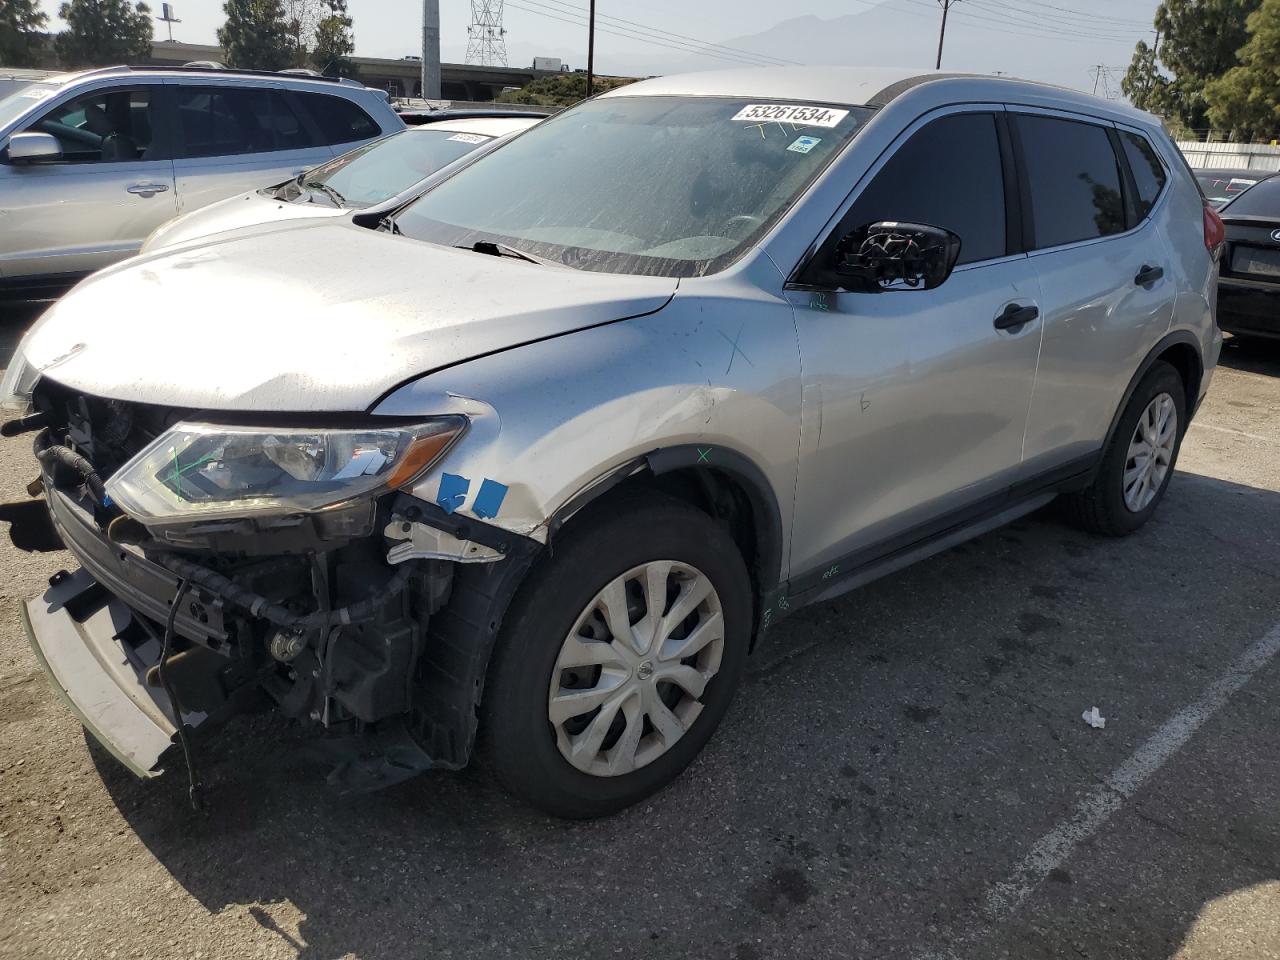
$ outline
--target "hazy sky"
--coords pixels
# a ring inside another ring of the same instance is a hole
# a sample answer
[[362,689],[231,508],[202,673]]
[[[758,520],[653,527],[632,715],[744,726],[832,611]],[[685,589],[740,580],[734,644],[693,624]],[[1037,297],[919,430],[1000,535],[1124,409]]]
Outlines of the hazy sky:
[[[1003,71],[1087,89],[1092,87],[1089,69],[1098,63],[1122,72],[1137,40],[1147,36],[1157,0],[965,0],[952,7],[947,33],[948,54],[943,67],[980,72]],[[806,62],[881,62],[885,56],[909,57],[909,66],[932,67],[937,34],[938,7],[929,0],[798,0],[785,4],[763,0],[598,0],[598,13],[685,37],[719,43],[770,31],[780,20],[808,15],[842,19],[842,29],[849,31],[849,56],[840,55],[847,48],[829,36],[815,36],[811,49],[791,31],[789,45],[777,55]],[[586,10],[587,0],[508,0],[505,15],[510,63],[524,65],[536,54],[559,57],[574,66],[585,66],[585,28],[574,23],[574,9]],[[349,0],[359,55],[395,57],[418,52],[421,0]],[[704,57],[691,62],[687,42],[666,36],[667,47],[623,36],[597,35],[597,64],[601,72],[660,73],[677,69],[726,67],[734,64]],[[175,40],[212,43],[223,16],[221,0],[174,0],[175,14],[184,21],[174,27]],[[463,60],[470,0],[441,0],[442,54],[446,62]],[[41,0],[49,14],[56,12],[58,0]],[[157,24],[157,38],[168,35],[163,25]],[[615,22],[611,25],[628,32],[633,29]]]

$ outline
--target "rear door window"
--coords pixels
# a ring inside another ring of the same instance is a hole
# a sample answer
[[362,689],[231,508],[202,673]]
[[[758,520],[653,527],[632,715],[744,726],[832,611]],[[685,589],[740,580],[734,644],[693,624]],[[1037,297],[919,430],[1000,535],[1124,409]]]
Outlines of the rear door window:
[[378,124],[359,106],[346,98],[314,93],[298,93],[293,94],[301,102],[321,132],[324,143],[334,145],[357,142],[381,136],[382,132]]
[[310,148],[315,144],[305,125],[287,100],[279,91],[244,87],[207,87],[181,86],[177,98],[178,127],[183,145],[182,157],[193,158],[242,155]]
[[1034,248],[1038,249],[1122,233],[1126,228],[1120,169],[1105,128],[1089,123],[1044,116],[1016,115],[1034,227]]
[[960,264],[1001,257],[1006,254],[1006,219],[1003,172],[995,118],[989,113],[947,115],[925,125],[894,153],[856,200],[844,220],[838,236],[883,220],[920,223],[948,229],[961,237]]
[[1135,183],[1136,193],[1134,200],[1135,212],[1139,221],[1147,217],[1167,182],[1167,174],[1159,158],[1151,144],[1142,136],[1121,130],[1119,137]]

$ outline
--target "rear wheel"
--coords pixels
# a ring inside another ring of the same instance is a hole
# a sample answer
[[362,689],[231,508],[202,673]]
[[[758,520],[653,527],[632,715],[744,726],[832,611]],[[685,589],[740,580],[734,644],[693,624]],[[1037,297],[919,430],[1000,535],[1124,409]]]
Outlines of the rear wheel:
[[1172,476],[1186,424],[1186,393],[1181,377],[1171,365],[1161,361],[1153,365],[1140,382],[1127,404],[1101,462],[1097,476],[1089,487],[1066,498],[1068,510],[1080,525],[1093,532],[1109,536],[1122,536],[1137,530],[1149,519],[1163,497]]
[[676,777],[707,742],[726,711],[743,669],[749,640],[751,611],[749,578],[733,539],[707,515],[679,501],[656,497],[615,502],[575,521],[547,560],[526,582],[500,635],[484,699],[484,728],[490,760],[503,783],[522,798],[556,816],[582,818],[610,814],[646,797]]

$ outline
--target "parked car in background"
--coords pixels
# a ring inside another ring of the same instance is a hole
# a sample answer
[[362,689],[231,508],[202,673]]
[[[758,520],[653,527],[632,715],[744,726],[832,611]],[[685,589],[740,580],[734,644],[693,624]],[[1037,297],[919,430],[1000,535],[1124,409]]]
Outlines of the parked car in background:
[[1246,337],[1280,338],[1280,177],[1267,177],[1238,195],[1219,210],[1226,230],[1226,244],[1218,289],[1218,318],[1221,329]]
[[1261,180],[1273,175],[1269,172],[1256,170],[1221,168],[1203,168],[1192,170],[1204,194],[1211,204],[1218,208]]
[[1222,228],[1158,119],[1122,104],[1012,79],[877,69],[799,67],[733,70],[645,80],[583,102],[482,155],[388,218],[337,217],[157,252],[97,274],[52,308],[22,341],[5,379],[6,403],[26,414],[3,432],[31,431],[52,520],[83,569],[58,575],[25,609],[35,649],[87,727],[140,775],[183,765],[173,737],[222,719],[261,686],[285,713],[332,733],[333,783],[354,791],[468,763],[481,723],[489,761],[511,790],[557,816],[595,817],[637,802],[677,776],[710,739],[738,686],[748,654],[780,619],[1063,498],[1082,527],[1112,537],[1139,530],[1162,502],[1186,427],[1207,389],[1222,345],[1212,306]]
[[494,116],[462,115],[442,118],[429,125],[413,127],[362,147],[280,183],[215,203],[177,218],[156,230],[144,244],[141,252],[152,252],[160,248],[256,224],[294,219],[331,217],[375,205],[403,194],[407,198],[427,187],[446,168],[482,147],[489,147],[539,122],[539,116]]
[[41,299],[55,295],[90,273],[136,253],[146,237],[157,227],[176,216],[251,188],[293,176],[360,144],[404,129],[382,93],[347,81],[205,69],[117,67],[58,76],[26,86],[0,103],[0,299]]

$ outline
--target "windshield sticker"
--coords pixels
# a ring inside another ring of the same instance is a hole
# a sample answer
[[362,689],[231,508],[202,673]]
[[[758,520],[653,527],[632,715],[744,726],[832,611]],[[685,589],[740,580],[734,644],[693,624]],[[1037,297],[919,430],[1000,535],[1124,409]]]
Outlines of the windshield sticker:
[[45,89],[27,89],[19,92],[15,95],[19,97],[38,100],[44,99],[52,95],[54,91]]
[[808,136],[801,136],[794,141],[786,150],[803,154],[807,154],[823,141],[819,138]]
[[796,126],[812,126],[828,128],[834,128],[849,115],[849,110],[838,110],[817,106],[778,104],[751,104],[744,107],[731,120],[757,123],[766,122],[789,123]]
[[484,142],[489,138],[481,135],[462,133],[458,133],[446,138],[450,141],[454,141],[472,144],[479,144]]

